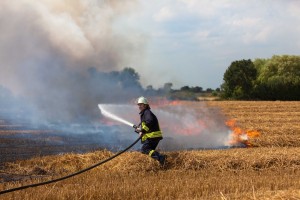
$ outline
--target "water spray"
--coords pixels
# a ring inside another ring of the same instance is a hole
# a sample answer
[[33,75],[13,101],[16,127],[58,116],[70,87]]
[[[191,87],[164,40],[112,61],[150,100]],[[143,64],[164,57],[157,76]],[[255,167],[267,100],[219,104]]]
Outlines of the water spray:
[[115,115],[109,112],[103,108],[103,105],[99,104],[98,105],[98,106],[101,112],[104,116],[114,120],[122,123],[131,127],[136,128],[136,124],[135,126],[132,122],[131,124],[130,122]]

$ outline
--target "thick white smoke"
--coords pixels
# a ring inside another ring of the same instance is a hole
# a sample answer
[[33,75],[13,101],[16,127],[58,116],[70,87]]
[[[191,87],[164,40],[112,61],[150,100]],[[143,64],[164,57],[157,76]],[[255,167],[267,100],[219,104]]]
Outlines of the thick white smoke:
[[[17,1],[3,0],[0,3],[0,70],[0,84],[23,98],[26,102],[36,108],[36,117],[72,119],[77,118],[94,109],[97,113],[97,105],[101,100],[101,95],[93,96],[93,91],[104,91],[101,93],[115,94],[119,92],[109,86],[111,85],[107,80],[103,82],[99,81],[90,82],[91,74],[87,73],[90,67],[102,72],[122,69],[133,56],[141,55],[143,43],[125,31],[120,33],[113,27],[120,17],[126,17],[137,5],[136,1],[128,0],[121,1],[115,0],[42,0],[38,1],[32,0],[21,0]],[[126,93],[120,93],[119,99]],[[114,98],[114,95],[109,97]]]
[[[1,23],[0,24],[2,32],[1,37],[1,55],[4,60],[14,66],[23,61],[47,58],[51,57],[57,60],[54,56],[59,56],[65,66],[76,68],[95,66],[105,70],[118,69],[120,62],[124,61],[132,53],[137,53],[141,49],[136,49],[133,44],[138,44],[137,38],[130,38],[130,35],[126,35],[122,33],[115,32],[114,27],[114,23],[119,17],[126,16],[134,4],[133,1],[109,1],[89,0],[85,1],[79,0],[55,0],[51,1],[45,0],[38,1],[30,0],[11,1],[7,0],[3,0],[0,4]],[[9,58],[2,56],[6,53],[11,56]]]

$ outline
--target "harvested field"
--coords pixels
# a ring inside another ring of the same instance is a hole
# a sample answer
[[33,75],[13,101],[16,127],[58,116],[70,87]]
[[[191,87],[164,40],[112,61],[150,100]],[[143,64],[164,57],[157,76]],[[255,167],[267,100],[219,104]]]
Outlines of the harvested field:
[[242,128],[251,129],[255,129],[261,132],[261,136],[255,141],[255,144],[260,147],[300,147],[300,102],[281,102],[283,101],[257,102],[254,101],[250,102],[237,102],[231,101],[224,102],[218,101],[220,102],[214,101],[216,102],[208,102],[208,106],[213,106],[220,107],[225,115],[231,118],[237,119],[237,120]]
[[[24,190],[2,195],[0,199],[143,199],[300,199],[300,102],[283,102],[279,101],[271,102],[221,101],[208,101],[207,105],[212,112],[221,112],[229,118],[236,119],[240,128],[260,131],[260,137],[254,138],[250,141],[255,146],[251,148],[239,148],[212,150],[202,150],[167,152],[168,160],[167,166],[163,169],[156,162],[147,156],[134,151],[128,152],[105,164],[81,175],[57,183]],[[97,151],[89,153],[45,156],[26,160],[6,163],[1,172],[3,182],[0,186],[0,190],[6,189],[50,179],[72,173],[89,166],[113,154],[108,151]],[[181,102],[185,105],[201,112],[200,102]],[[20,182],[9,181],[13,177]]]

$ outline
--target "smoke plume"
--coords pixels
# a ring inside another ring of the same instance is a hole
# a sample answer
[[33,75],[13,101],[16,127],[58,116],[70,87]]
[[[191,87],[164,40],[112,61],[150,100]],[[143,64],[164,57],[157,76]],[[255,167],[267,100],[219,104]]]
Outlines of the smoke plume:
[[[140,54],[143,43],[129,34],[117,31],[114,27],[119,18],[129,15],[132,9],[137,5],[135,1],[100,0],[43,0],[39,1],[31,0],[22,0],[18,1],[2,0],[0,4],[0,27],[1,31],[0,40],[0,63],[1,67],[0,80],[0,85],[11,90],[14,94],[21,98],[25,105],[31,105],[35,112],[35,118],[42,119],[71,120],[84,118],[97,112],[97,104],[102,101],[125,98],[127,94],[122,88],[116,88],[114,83],[103,75],[103,79],[93,77],[92,72],[108,72],[124,68],[131,58]],[[88,70],[92,67],[95,71]]]
[[[132,76],[130,69],[121,75],[117,72],[124,68],[135,57],[142,57],[144,41],[125,30],[120,32],[117,28],[118,19],[126,17],[139,5],[133,0],[39,0],[20,0],[16,1],[6,0],[1,0],[0,5],[0,70],[0,117],[8,110],[19,113],[11,115],[16,119],[20,114],[27,119],[51,122],[71,122],[72,125],[63,130],[61,125],[57,129],[67,135],[71,133],[80,135],[87,140],[100,144],[117,145],[137,135],[127,133],[133,132],[132,128],[126,127],[121,130],[112,126],[78,126],[83,122],[98,122],[100,114],[97,104],[116,103],[121,104],[108,107],[112,112],[123,117],[133,123],[138,123],[138,109],[124,104],[141,94],[142,89],[134,80],[126,78],[128,74]],[[210,116],[204,105],[199,113],[182,106],[170,107],[166,106],[159,108],[153,108],[160,122],[161,127],[164,133],[163,147],[168,150],[207,147],[214,147],[223,145],[228,133],[223,121],[217,116]],[[56,126],[51,128],[56,130]]]

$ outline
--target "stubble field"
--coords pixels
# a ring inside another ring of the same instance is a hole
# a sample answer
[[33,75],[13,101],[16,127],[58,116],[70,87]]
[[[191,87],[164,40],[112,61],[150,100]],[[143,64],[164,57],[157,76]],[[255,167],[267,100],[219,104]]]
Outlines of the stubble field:
[[[300,199],[300,102],[283,102],[279,101],[267,102],[257,101],[253,102],[243,101],[208,101],[207,105],[213,113],[218,109],[229,119],[236,119],[238,124],[242,129],[257,130],[262,134],[258,137],[250,140],[254,147],[250,148],[239,148],[212,150],[202,150],[167,152],[168,162],[165,168],[161,169],[157,162],[145,155],[135,152],[128,152],[101,166],[85,173],[63,181],[52,184],[1,195],[1,199],[83,199]],[[50,179],[72,173],[96,163],[113,154],[107,151],[97,151],[92,153],[80,154],[70,154],[40,157],[27,160],[7,163],[3,169],[8,174],[24,175],[20,182],[4,182],[0,184],[0,190],[6,189]],[[201,111],[200,102],[183,102],[185,106]]]

